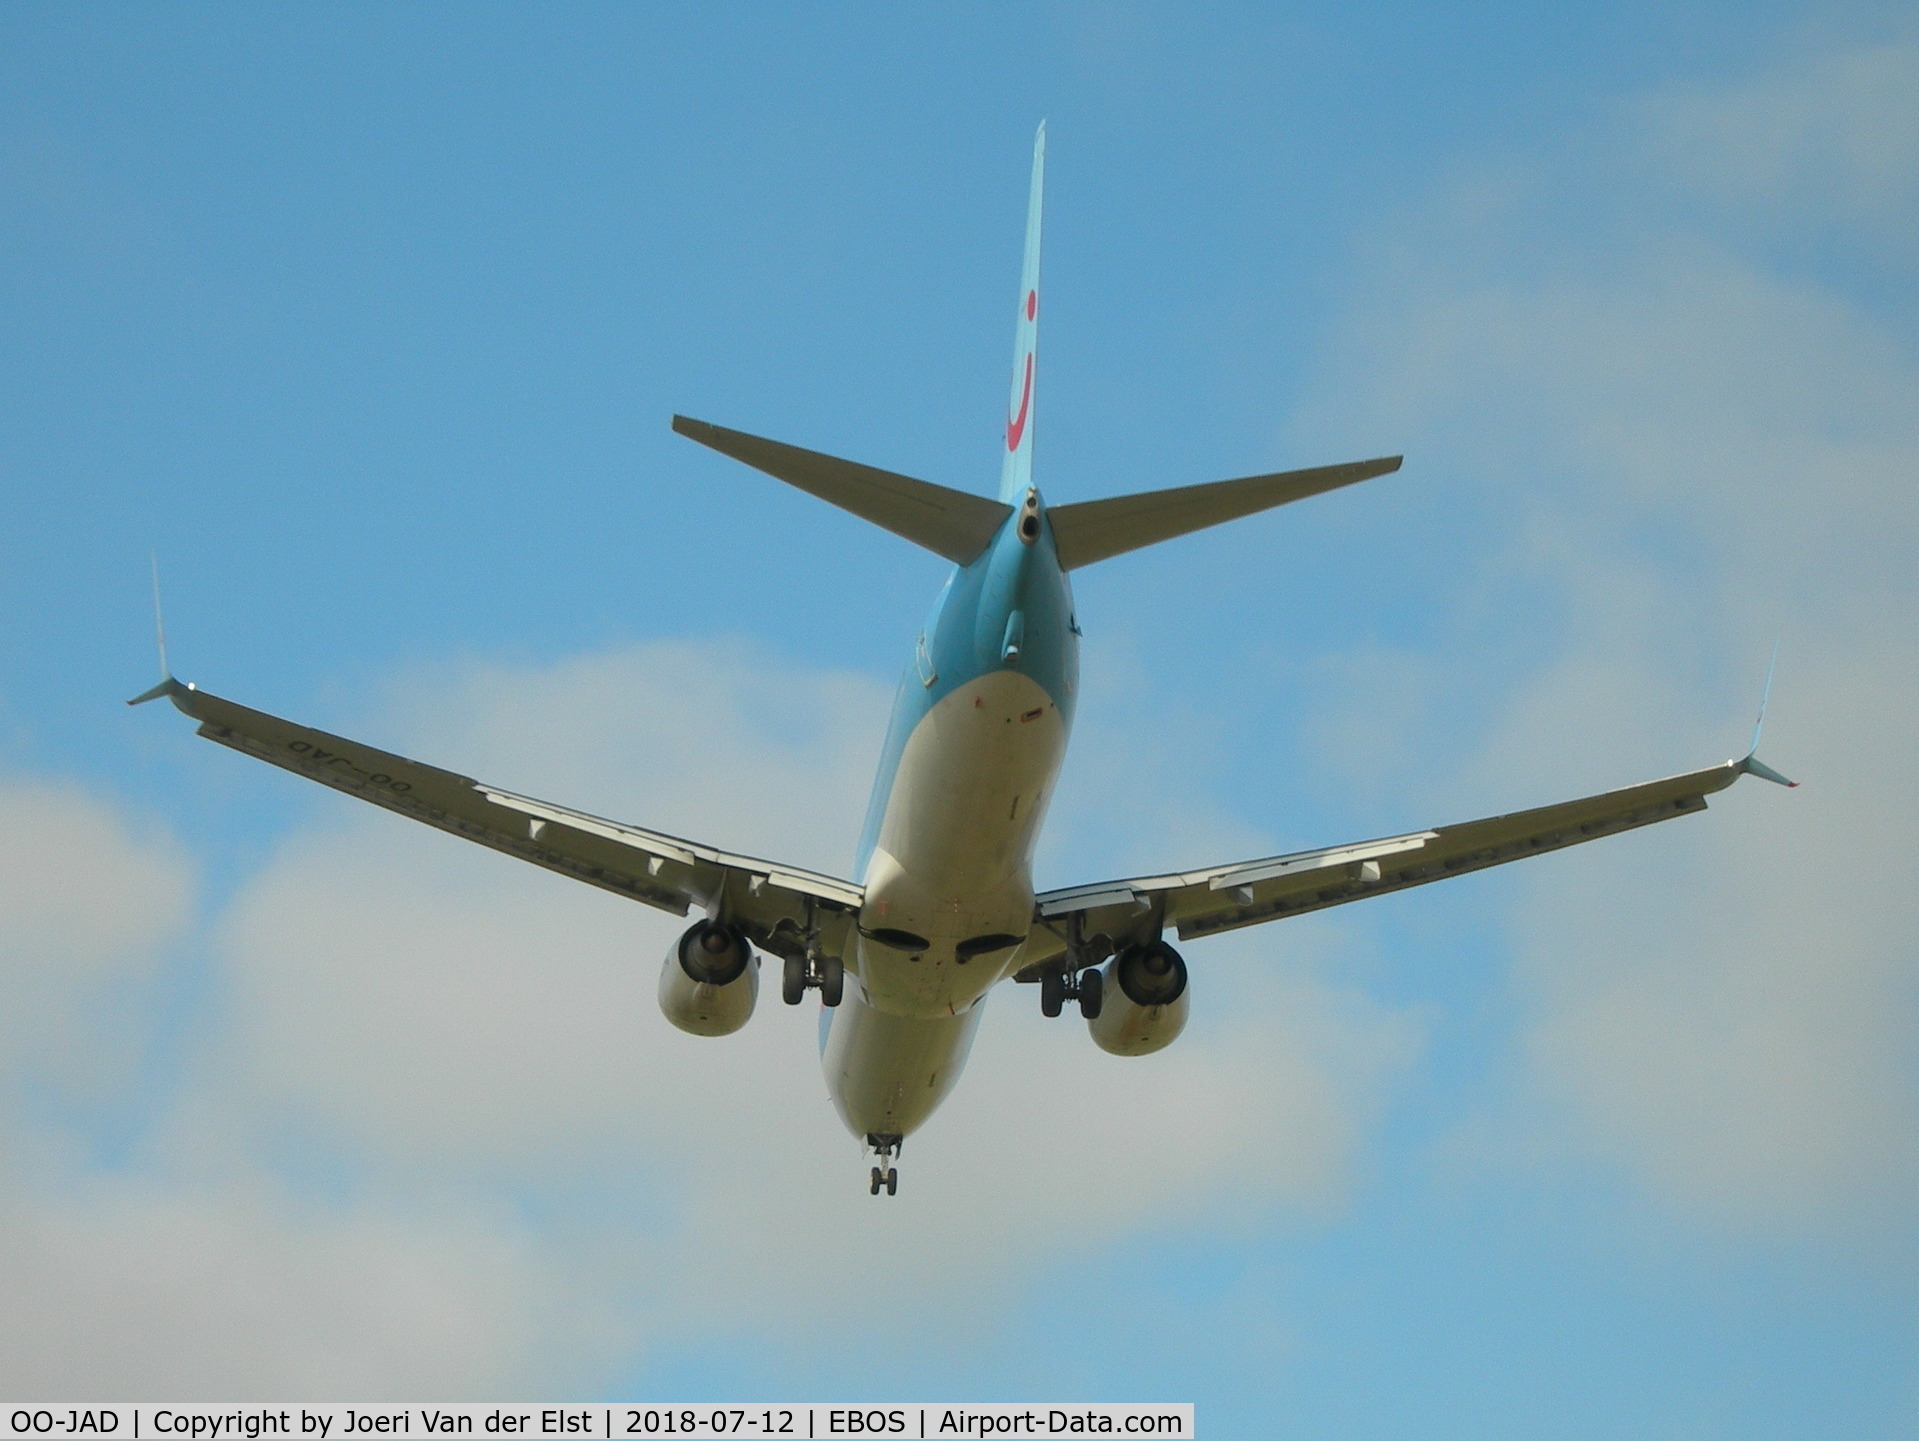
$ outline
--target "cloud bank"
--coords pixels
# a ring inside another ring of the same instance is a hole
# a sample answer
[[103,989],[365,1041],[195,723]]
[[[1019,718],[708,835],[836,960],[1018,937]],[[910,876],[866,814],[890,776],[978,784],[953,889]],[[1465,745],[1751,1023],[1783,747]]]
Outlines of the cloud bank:
[[[1389,281],[1342,359],[1341,402],[1366,408],[1503,528],[1502,582],[1473,576],[1452,583],[1453,649],[1526,639],[1535,656],[1519,680],[1498,685],[1478,731],[1452,740],[1450,778],[1433,797],[1446,812],[1491,794],[1545,796],[1703,765],[1739,745],[1774,636],[1784,641],[1765,754],[1806,785],[1789,796],[1748,781],[1714,803],[1716,816],[1525,869],[1513,922],[1523,1026],[1534,1137],[1614,1164],[1650,1197],[1712,1226],[1903,1239],[1919,1189],[1919,928],[1906,835],[1919,795],[1919,398],[1919,364],[1891,312],[1803,259],[1802,232],[1870,242],[1889,224],[1910,237],[1919,171],[1919,49],[1891,46],[1826,51],[1726,88],[1676,91],[1636,102],[1563,171],[1485,174],[1448,197],[1413,247],[1381,259]],[[1429,786],[1386,742],[1373,786]],[[1359,656],[1335,675],[1377,674],[1381,660]],[[1351,705],[1361,681],[1347,678],[1329,706]],[[1913,280],[1909,245],[1897,273]]]

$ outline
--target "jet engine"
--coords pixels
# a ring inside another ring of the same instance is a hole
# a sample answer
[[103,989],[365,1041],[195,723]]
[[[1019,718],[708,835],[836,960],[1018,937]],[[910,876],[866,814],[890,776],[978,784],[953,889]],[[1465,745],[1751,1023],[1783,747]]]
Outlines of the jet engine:
[[728,1035],[744,1026],[752,1014],[757,996],[760,961],[743,935],[733,927],[711,921],[701,921],[686,931],[668,951],[661,973],[657,998],[664,1016],[676,1027],[691,1034],[710,1036]]
[[1163,942],[1127,948],[1105,966],[1104,1000],[1098,1016],[1087,1022],[1093,1040],[1103,1051],[1122,1056],[1141,1056],[1163,1049],[1179,1036],[1189,1016],[1189,998],[1186,967],[1179,953]]

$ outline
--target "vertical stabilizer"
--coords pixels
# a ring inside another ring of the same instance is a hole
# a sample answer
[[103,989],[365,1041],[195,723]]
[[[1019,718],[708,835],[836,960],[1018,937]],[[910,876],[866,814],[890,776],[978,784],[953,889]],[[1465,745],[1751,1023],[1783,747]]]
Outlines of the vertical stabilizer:
[[1031,482],[1032,470],[1034,398],[1045,132],[1043,121],[1035,137],[1012,377],[1005,434],[1005,450],[999,496],[1002,502],[1018,505]]

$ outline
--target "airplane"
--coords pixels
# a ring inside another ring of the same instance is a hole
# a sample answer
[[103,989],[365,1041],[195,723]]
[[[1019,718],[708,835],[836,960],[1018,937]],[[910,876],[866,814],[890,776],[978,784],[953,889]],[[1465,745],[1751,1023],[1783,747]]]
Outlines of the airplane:
[[701,915],[668,949],[657,986],[659,1007],[674,1027],[703,1037],[737,1033],[756,1009],[762,953],[779,958],[784,1003],[820,993],[820,1050],[829,1096],[870,1158],[869,1194],[897,1193],[896,1157],[957,1084],[991,991],[1004,980],[1035,985],[1046,1017],[1074,1004],[1102,1051],[1135,1058],[1170,1046],[1190,1015],[1189,967],[1166,934],[1185,942],[1392,892],[1698,812],[1743,774],[1795,785],[1756,758],[1759,729],[1745,758],[1649,783],[1520,812],[1347,844],[1035,893],[1031,859],[1075,718],[1079,636],[1070,573],[1158,542],[1397,471],[1398,456],[1047,506],[1032,476],[1045,125],[1035,140],[1000,484],[996,500],[676,415],[675,431],[931,550],[954,565],[901,679],[850,881],[731,852],[522,795],[248,708],[174,679],[161,642],[161,682],[128,704],[166,697],[210,740],[493,849],[680,916]]

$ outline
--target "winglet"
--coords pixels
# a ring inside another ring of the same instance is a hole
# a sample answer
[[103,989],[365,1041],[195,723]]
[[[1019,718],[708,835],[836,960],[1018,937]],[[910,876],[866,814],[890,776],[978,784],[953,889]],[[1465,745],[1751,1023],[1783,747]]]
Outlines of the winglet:
[[164,697],[170,697],[191,691],[193,686],[180,683],[169,675],[155,686],[126,702],[130,706],[138,705]]
[[151,576],[155,615],[156,634],[160,671],[163,679],[171,676],[166,653],[166,645],[158,574],[157,550],[150,553]]
[[192,689],[191,685],[183,685],[172,677],[167,658],[157,565],[157,551],[151,555],[151,568],[157,644],[161,679],[158,684],[127,702],[128,705],[138,705],[157,699],[183,693]]
[[1749,755],[1736,764],[1741,773],[1751,774],[1789,788],[1797,788],[1799,783],[1789,779],[1757,759],[1756,755]]
[[1737,763],[1738,770],[1790,788],[1797,788],[1799,783],[1789,779],[1757,759],[1756,753],[1760,740],[1778,655],[1779,643],[1776,639],[1747,756]]

